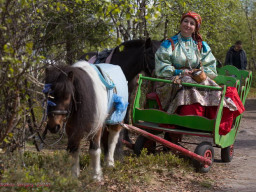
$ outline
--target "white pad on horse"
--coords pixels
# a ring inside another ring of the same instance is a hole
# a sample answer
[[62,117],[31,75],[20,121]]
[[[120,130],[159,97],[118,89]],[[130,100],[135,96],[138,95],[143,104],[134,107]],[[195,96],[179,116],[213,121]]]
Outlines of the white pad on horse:
[[[90,66],[94,68],[98,73],[102,72],[102,76],[104,77],[104,80],[100,77],[101,80],[110,85],[114,85],[114,89],[107,89],[108,99],[108,111],[109,115],[106,120],[106,124],[111,124],[109,125],[117,124],[123,121],[124,118],[126,114],[128,102],[128,83],[124,74],[120,66],[106,63],[101,63],[99,64],[90,64]],[[125,108],[121,111],[116,109],[116,105],[115,98],[117,98],[113,96],[116,94],[122,101],[123,105],[125,105]],[[84,62],[80,62],[73,65],[75,67],[79,67],[83,69],[83,64],[88,66],[89,63],[86,61],[82,61]],[[100,71],[96,68],[99,67]],[[98,75],[101,76],[101,74]]]
[[[108,92],[108,111],[110,114],[106,121],[107,124],[116,124],[122,122],[126,114],[128,102],[128,83],[122,70],[120,66],[111,64],[103,63],[99,64],[95,65],[100,68],[102,72],[105,79],[109,84],[114,83],[115,87],[114,89],[109,89]],[[118,118],[115,117],[117,117],[115,113],[118,113],[118,111],[113,110],[115,103],[114,96],[114,92],[118,96],[122,98],[122,101],[125,106],[125,109],[118,114]]]

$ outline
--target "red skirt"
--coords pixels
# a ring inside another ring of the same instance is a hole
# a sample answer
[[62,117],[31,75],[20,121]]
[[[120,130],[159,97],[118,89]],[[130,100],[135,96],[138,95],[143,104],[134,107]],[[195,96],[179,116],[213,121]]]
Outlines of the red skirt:
[[[242,113],[243,113],[245,109],[241,101],[236,88],[234,87],[227,87],[225,97],[229,97],[235,104],[238,110],[234,111],[230,111],[228,108],[224,107],[221,121],[219,129],[219,134],[221,135],[225,135],[230,132],[231,128],[232,128],[233,120]],[[195,103],[195,104],[179,106],[176,112],[180,115],[193,115],[206,117],[210,119],[214,119],[216,117],[217,111],[217,107],[215,106],[203,106],[198,103]]]

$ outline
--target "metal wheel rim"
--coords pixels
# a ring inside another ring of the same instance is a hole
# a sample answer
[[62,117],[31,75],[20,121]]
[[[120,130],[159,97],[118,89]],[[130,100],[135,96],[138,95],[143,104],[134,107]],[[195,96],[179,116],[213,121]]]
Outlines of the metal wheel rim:
[[[205,151],[204,156],[206,158],[210,160],[212,160],[213,155],[211,149],[210,151],[209,149]],[[205,164],[204,167],[204,168],[208,168],[210,166]]]

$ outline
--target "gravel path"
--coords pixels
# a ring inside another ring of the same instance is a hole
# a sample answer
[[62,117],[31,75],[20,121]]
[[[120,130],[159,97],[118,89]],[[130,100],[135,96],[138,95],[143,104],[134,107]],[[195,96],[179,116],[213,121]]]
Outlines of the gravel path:
[[240,126],[239,133],[237,136],[234,146],[235,150],[234,157],[231,163],[226,164],[223,168],[231,170],[229,174],[223,181],[223,186],[220,191],[241,192],[256,192],[256,99],[247,99],[245,106],[246,110],[243,115],[242,120]]

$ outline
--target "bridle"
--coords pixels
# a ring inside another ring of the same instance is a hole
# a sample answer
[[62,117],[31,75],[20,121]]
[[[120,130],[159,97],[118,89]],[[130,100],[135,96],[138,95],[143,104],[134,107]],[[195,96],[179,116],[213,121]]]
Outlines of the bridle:
[[48,111],[48,116],[49,114],[56,115],[65,115],[66,117],[70,117],[69,116],[71,112],[70,110],[53,110],[49,112]]
[[63,121],[62,130],[60,134],[60,137],[53,143],[49,144],[44,141],[48,130],[47,127],[45,129],[42,135],[42,137],[38,130],[37,133],[37,134],[41,142],[47,146],[51,147],[59,142],[63,137],[65,132],[67,121],[71,115],[73,106],[72,104],[74,101],[75,105],[75,111],[77,107],[74,99],[74,95],[72,93],[72,101],[71,101],[68,109],[66,110],[49,110],[49,106],[56,106],[56,104],[48,99],[53,97],[51,95],[50,97],[51,89],[51,84],[45,84],[45,88],[44,88],[43,92],[45,95],[44,109],[44,113],[42,121],[42,124],[47,121],[47,116],[52,115],[52,116],[57,115],[64,115],[65,117]]

